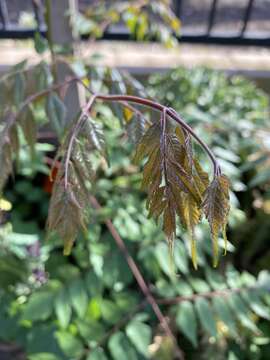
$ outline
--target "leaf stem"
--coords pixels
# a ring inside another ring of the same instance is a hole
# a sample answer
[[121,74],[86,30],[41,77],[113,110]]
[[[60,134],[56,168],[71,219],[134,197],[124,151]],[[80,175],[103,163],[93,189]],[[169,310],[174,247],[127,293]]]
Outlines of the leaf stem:
[[124,101],[136,103],[144,106],[149,107],[162,112],[166,109],[166,114],[168,115],[190,134],[201,146],[207,154],[212,162],[214,171],[214,176],[220,175],[220,167],[215,156],[211,150],[207,145],[179,115],[174,110],[156,102],[149,99],[141,98],[136,96],[130,95],[105,95],[97,94],[95,98],[105,101],[109,101],[120,102]]
[[180,303],[184,301],[193,301],[199,298],[205,298],[210,299],[214,297],[226,297],[234,293],[240,293],[244,290],[249,291],[253,291],[258,287],[254,286],[250,286],[250,287],[239,288],[235,288],[220,290],[205,292],[200,293],[187,296],[180,296],[169,298],[160,299],[156,299],[156,300],[158,304],[167,305],[174,305]]
[[167,187],[169,183],[168,180],[167,172],[166,153],[167,144],[166,133],[166,122],[167,110],[166,108],[162,111],[161,115],[161,119],[160,120],[162,133],[161,136],[160,143],[162,154],[162,163],[164,175],[166,185]]
[[[113,95],[93,94],[88,87],[88,90],[94,98],[94,100],[100,100],[112,102],[117,102],[125,106],[124,102],[129,102],[134,103],[157,110],[157,111],[162,112],[166,109],[166,114],[179,124],[183,128],[198,142],[207,154],[212,162],[213,166],[214,173],[214,177],[220,175],[221,171],[218,162],[210,148],[207,145],[193,130],[180,116],[176,111],[152,100],[131,95]],[[30,103],[36,100],[45,96],[51,92],[59,89],[75,81],[82,83],[82,78],[78,77],[73,77],[63,82],[52,86],[51,87],[34,94],[30,96],[23,102],[15,116],[17,120],[17,118]]]

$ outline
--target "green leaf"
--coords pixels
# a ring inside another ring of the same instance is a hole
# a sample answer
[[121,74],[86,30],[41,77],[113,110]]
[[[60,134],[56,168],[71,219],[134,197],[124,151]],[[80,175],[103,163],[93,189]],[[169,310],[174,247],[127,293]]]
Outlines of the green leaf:
[[83,318],[86,312],[87,307],[88,303],[88,297],[84,283],[82,279],[76,279],[70,286],[68,290],[69,290],[69,294],[72,305],[79,317]]
[[266,270],[261,270],[258,276],[258,283],[259,289],[261,289],[265,291],[270,291],[270,273]]
[[92,270],[88,272],[85,278],[85,280],[86,286],[89,292],[89,293],[92,297],[97,296],[102,294],[103,290],[103,285],[101,279],[99,279],[95,273]]
[[190,285],[186,282],[182,280],[182,281],[177,282],[176,285],[177,291],[179,295],[185,296],[189,296],[193,294],[194,293],[193,290]]
[[101,315],[100,303],[100,299],[99,297],[95,298],[93,297],[90,301],[87,308],[87,312],[86,314],[87,318],[96,320],[100,319]]
[[104,326],[100,322],[92,320],[85,320],[81,319],[83,320],[77,320],[76,323],[78,330],[80,334],[88,344],[96,343],[101,340],[104,335],[105,331],[105,330]]
[[81,357],[84,351],[84,347],[82,342],[80,340],[70,333],[65,331],[59,331],[55,333],[60,347],[64,353],[64,354],[68,356],[68,358],[73,358],[73,357],[77,359]]
[[113,324],[118,321],[119,321],[122,315],[122,313],[118,306],[113,302],[112,301],[103,299],[101,302],[101,310],[102,316],[104,319],[106,321],[111,324]]
[[252,187],[258,186],[263,184],[267,182],[269,182],[270,178],[270,169],[267,167],[258,172],[258,174],[250,181],[249,186]]
[[51,124],[59,137],[61,136],[63,132],[63,128],[65,124],[66,108],[64,104],[61,100],[58,95],[54,94],[50,94],[47,98],[46,103],[46,113],[49,119]]
[[105,285],[109,287],[113,287],[115,284],[120,282],[126,284],[132,283],[133,277],[129,268],[125,260],[121,254],[117,251],[114,251],[114,253],[110,253],[104,260],[103,271],[103,281]]
[[68,325],[70,321],[72,312],[70,299],[68,293],[66,289],[62,289],[60,293],[56,296],[54,304],[55,308],[56,315],[60,324],[60,326],[64,328],[65,329]]
[[44,353],[39,353],[28,355],[28,360],[60,360],[62,359],[58,356],[52,353],[42,352]]
[[235,335],[237,334],[237,330],[234,318],[228,305],[226,299],[222,298],[223,297],[214,296],[212,300],[213,308],[215,312],[218,317],[228,328],[231,333],[231,335]]
[[188,278],[189,282],[194,290],[198,293],[210,292],[210,288],[208,284],[204,281],[198,278]]
[[197,321],[194,309],[192,302],[187,301],[183,301],[178,305],[177,310],[176,319],[176,323],[179,328],[188,339],[190,340],[194,347],[197,347],[198,343],[197,334]]
[[129,339],[134,346],[137,350],[138,352],[147,357],[149,354],[148,348],[151,342],[152,333],[151,328],[150,326],[144,323],[137,320],[134,320],[130,322],[126,328],[126,333]]
[[255,314],[265,319],[270,320],[270,313],[269,309],[261,300],[256,290],[253,289],[248,291],[243,291],[242,294],[243,298],[247,301],[246,302],[250,307]]
[[90,350],[90,354],[88,356],[86,360],[108,360],[108,359],[103,350],[104,349],[99,348],[98,349]]
[[[113,298],[116,304],[121,310],[125,311],[129,311],[131,308],[135,308],[139,300],[139,297],[137,293],[132,291],[123,291],[119,292],[115,292],[113,295]],[[136,318],[137,320],[137,315]],[[140,320],[143,321],[145,320]]]
[[34,37],[34,41],[35,49],[39,55],[45,52],[48,48],[48,42],[46,38],[42,36],[41,35],[39,32],[35,32]]
[[25,96],[25,89],[26,85],[25,80],[25,76],[21,73],[19,73],[15,75],[14,86],[14,102],[17,107],[21,104]]
[[202,326],[211,336],[215,337],[217,336],[217,332],[216,323],[214,318],[213,311],[210,306],[209,301],[204,298],[198,298],[195,302],[195,306],[200,322]]
[[33,294],[29,299],[29,300],[24,308],[22,316],[23,320],[31,320],[29,321],[43,320],[43,321],[49,318],[52,313],[53,309],[53,302],[54,294],[55,293],[42,291],[43,292],[38,292]]
[[164,242],[158,244],[155,249],[155,254],[159,264],[164,273],[168,276],[171,277],[173,274],[169,252],[168,246]]
[[136,353],[136,352],[130,343],[125,335],[121,332],[118,332],[113,335],[110,338],[108,343],[108,347],[112,357],[115,360],[137,360],[139,359]]
[[230,288],[241,288],[242,284],[242,283],[239,271],[236,270],[232,265],[233,264],[228,264],[228,265],[226,268],[225,275],[226,273],[227,282]]
[[44,61],[41,61],[39,65],[37,66],[35,70],[35,80],[37,88],[37,91],[41,91],[49,87],[52,82],[52,75],[50,70],[50,66]]
[[187,274],[189,270],[188,263],[187,250],[186,252],[185,245],[181,242],[176,240],[175,242],[174,249],[174,260],[177,267],[183,274]]
[[253,332],[258,333],[259,331],[257,327],[253,321],[251,320],[249,316],[250,312],[248,308],[244,302],[239,294],[233,293],[235,294],[231,294],[231,295],[228,299],[229,304],[235,313],[235,314],[240,321],[242,325]]
[[30,149],[32,157],[34,157],[35,151],[35,146],[37,138],[37,128],[33,110],[30,106],[27,106],[25,110],[19,120],[20,126],[21,126],[23,131],[24,137]]
[[214,269],[214,271],[210,268],[207,266],[205,270],[206,278],[208,283],[209,283],[213,290],[221,290],[226,288],[225,280],[223,276],[216,271]]
[[0,280],[0,284],[1,288],[7,288],[11,286],[12,285],[16,285],[16,283],[27,282],[28,272],[27,264],[24,260],[20,259],[12,254],[5,254],[5,256],[1,256],[0,261],[0,271],[1,275]]

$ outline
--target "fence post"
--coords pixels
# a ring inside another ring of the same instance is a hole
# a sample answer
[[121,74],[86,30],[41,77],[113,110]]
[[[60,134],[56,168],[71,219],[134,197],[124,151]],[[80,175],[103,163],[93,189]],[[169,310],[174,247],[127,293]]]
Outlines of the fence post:
[[[76,41],[79,40],[78,35],[74,28],[74,19],[78,11],[78,0],[47,0],[47,7],[48,38],[51,48],[53,54],[54,50],[58,46],[64,50],[64,54],[76,56]],[[69,122],[73,120],[84,103],[85,94],[83,88],[77,84],[73,83],[69,87],[64,99],[67,109],[66,121]],[[74,75],[73,71],[65,61],[58,60],[55,62],[56,82],[62,82]]]

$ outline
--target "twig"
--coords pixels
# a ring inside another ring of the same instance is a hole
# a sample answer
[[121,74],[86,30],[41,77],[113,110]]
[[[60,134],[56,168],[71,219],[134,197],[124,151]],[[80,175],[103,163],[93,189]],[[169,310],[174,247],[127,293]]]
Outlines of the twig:
[[27,106],[40,98],[41,98],[47,95],[52,92],[57,90],[75,81],[79,81],[79,78],[75,76],[73,77],[71,77],[63,82],[52,85],[52,86],[31,95],[27,98],[26,99],[21,105],[15,116],[16,118],[17,119]]
[[253,290],[257,287],[252,287],[238,288],[234,288],[221,290],[206,292],[191,295],[187,296],[181,296],[170,298],[160,299],[156,299],[157,303],[164,305],[171,305],[180,303],[184,301],[193,301],[199,298],[206,298],[210,299],[214,297],[220,296],[221,297],[226,297],[233,293],[239,293],[244,290]]
[[155,109],[162,112],[166,109],[166,113],[183,128],[190,133],[190,134],[202,147],[208,155],[212,162],[213,163],[214,173],[215,176],[220,173],[220,167],[213,153],[209,147],[204,142],[193,130],[174,110],[156,102],[149,99],[141,98],[136,96],[130,95],[105,95],[97,94],[96,99],[107,101],[116,101],[114,102],[124,101],[136,103],[141,105]]
[[[166,110],[167,115],[175,121],[191,135],[201,146],[207,154],[212,162],[213,163],[214,175],[215,176],[219,175],[221,171],[218,162],[210,148],[207,145],[180,116],[176,112],[176,111],[152,100],[131,95],[110,95],[94,94],[95,98],[101,100],[105,101],[123,103],[128,102],[135,103],[147,107],[154,109],[160,112],[164,112]],[[51,87],[34,94],[30,96],[23,102],[15,116],[15,119],[17,119],[24,109],[30,103],[36,100],[41,97],[45,96],[51,92],[57,90],[66,85],[74,81],[81,82],[82,78],[78,77],[72,77],[65,81],[52,86]],[[88,91],[93,95],[90,89],[88,87]]]
[[[128,102],[124,101],[118,101],[119,104],[127,108],[131,111],[133,112],[144,119],[150,126],[151,124],[151,122],[147,119],[141,111],[135,107],[129,104]],[[78,78],[78,82],[92,95],[96,95],[95,94],[82,80],[83,79]],[[120,82],[115,80],[112,82]]]
[[[148,302],[152,308],[160,323],[163,329],[167,336],[171,338],[175,346],[176,355],[178,360],[184,360],[184,355],[178,345],[175,337],[170,328],[166,319],[162,313],[155,299],[152,294],[135,262],[129,253],[127,248],[124,242],[120,236],[118,232],[111,221],[112,220],[105,220],[106,225],[114,239],[117,245],[123,254],[137,282],[141,290],[145,296]],[[90,195],[90,201],[92,206],[97,210],[102,209],[96,198]]]
[[145,300],[140,303],[134,308],[126,315],[121,318],[109,331],[104,334],[104,335],[95,347],[99,347],[100,346],[113,334],[122,328],[135,314],[147,304],[147,301]]

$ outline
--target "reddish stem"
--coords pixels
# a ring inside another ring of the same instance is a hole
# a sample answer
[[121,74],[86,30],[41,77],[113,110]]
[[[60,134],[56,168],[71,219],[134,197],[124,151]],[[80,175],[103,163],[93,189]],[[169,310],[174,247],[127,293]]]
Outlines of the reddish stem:
[[202,147],[208,155],[211,160],[213,164],[214,170],[214,176],[218,175],[220,172],[220,168],[216,159],[213,153],[207,145],[200,138],[193,130],[174,110],[156,102],[151,100],[131,95],[103,95],[97,94],[95,99],[105,100],[103,101],[122,102],[124,101],[136,103],[144,106],[152,108],[159,111],[163,113],[165,110],[167,115],[168,115],[175,121],[183,128],[193,136],[196,140]]
[[[110,95],[94,94],[95,98],[106,101],[118,102],[123,104],[123,102],[131,102],[148,107],[156,110],[162,112],[166,110],[167,115],[171,117],[175,121],[183,128],[192,135],[195,140],[199,143],[208,155],[211,160],[213,164],[214,170],[214,176],[219,175],[220,173],[220,168],[216,159],[213,153],[209,147],[200,138],[193,130],[174,110],[156,102],[149,99],[141,98],[136,96],[128,95]],[[82,83],[82,78],[74,76],[63,82],[52,86],[51,87],[34,94],[28,97],[21,105],[18,111],[15,116],[16,120],[19,116],[30,103],[48,94],[53,91],[57,90],[66,85],[76,81]],[[88,89],[92,95],[91,91]]]

